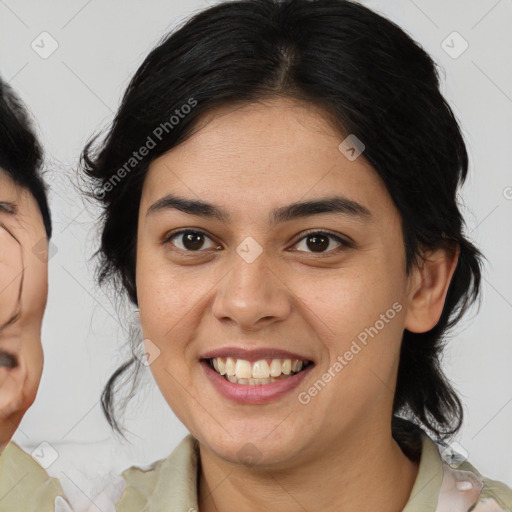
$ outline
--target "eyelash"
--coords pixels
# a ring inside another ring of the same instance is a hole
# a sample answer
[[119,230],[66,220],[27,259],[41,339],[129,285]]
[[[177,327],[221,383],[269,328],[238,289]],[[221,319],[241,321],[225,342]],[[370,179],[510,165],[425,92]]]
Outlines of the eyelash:
[[[303,234],[293,245],[297,244],[304,239],[311,235],[323,235],[335,240],[336,242],[340,243],[340,246],[334,249],[321,253],[310,252],[309,254],[313,254],[316,256],[321,257],[324,255],[331,255],[331,253],[344,249],[354,247],[353,243],[338,236],[331,232],[323,230],[313,230]],[[197,229],[184,229],[171,233],[165,236],[162,242],[163,246],[170,243],[172,239],[186,233],[202,234],[206,237],[211,239],[204,231]],[[191,254],[205,252],[204,250],[193,251],[176,248],[179,251]],[[296,251],[299,252],[307,252],[305,251]]]

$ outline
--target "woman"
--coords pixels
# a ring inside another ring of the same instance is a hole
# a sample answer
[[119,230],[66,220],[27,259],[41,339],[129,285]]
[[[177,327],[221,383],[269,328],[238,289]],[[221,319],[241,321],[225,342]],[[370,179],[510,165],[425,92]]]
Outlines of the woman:
[[43,356],[41,341],[41,325],[47,298],[47,260],[48,242],[51,236],[51,219],[47,202],[45,186],[41,178],[42,151],[24,108],[12,89],[0,79],[0,327],[0,511],[53,511],[55,499],[63,494],[59,481],[49,477],[41,466],[31,457],[10,440],[36,396],[42,372]]
[[164,398],[190,432],[171,455],[147,472],[133,468],[123,473],[128,485],[116,508],[120,511],[151,510],[342,510],[422,511],[447,510],[509,510],[512,506],[512,492],[505,484],[482,477],[468,461],[442,459],[438,447],[459,430],[463,416],[461,402],[438,366],[446,333],[479,295],[481,255],[466,237],[455,194],[466,178],[468,162],[465,145],[453,113],[439,91],[438,74],[430,57],[397,26],[359,4],[343,0],[246,0],[221,3],[194,16],[150,53],[130,82],[111,129],[103,141],[91,142],[83,153],[84,167],[94,195],[103,207],[100,282],[113,281],[139,310],[144,346],[113,375],[104,392],[103,405],[112,427],[119,428],[113,412],[117,381],[126,372],[148,364]]

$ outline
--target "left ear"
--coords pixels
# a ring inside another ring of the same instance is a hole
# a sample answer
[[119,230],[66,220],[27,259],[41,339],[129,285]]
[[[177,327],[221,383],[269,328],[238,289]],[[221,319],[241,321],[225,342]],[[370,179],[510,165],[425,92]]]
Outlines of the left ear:
[[418,266],[414,267],[410,277],[411,288],[409,298],[409,304],[404,327],[411,332],[418,333],[424,333],[435,327],[441,316],[449,286],[457,265],[460,249],[457,243],[455,247],[430,250],[424,252]]

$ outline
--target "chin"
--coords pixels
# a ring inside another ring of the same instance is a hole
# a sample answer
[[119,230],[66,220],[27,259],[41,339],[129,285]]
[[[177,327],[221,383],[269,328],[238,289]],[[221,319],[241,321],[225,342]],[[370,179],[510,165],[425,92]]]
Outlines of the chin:
[[241,464],[247,466],[256,466],[267,467],[287,462],[291,460],[297,455],[302,452],[302,448],[308,444],[306,438],[301,441],[287,429],[284,436],[278,435],[275,427],[264,426],[255,424],[243,429],[238,425],[238,430],[228,424],[224,424],[225,430],[217,425],[204,434],[200,432],[194,435],[201,443],[206,445],[207,450],[212,452],[218,457],[235,464]]

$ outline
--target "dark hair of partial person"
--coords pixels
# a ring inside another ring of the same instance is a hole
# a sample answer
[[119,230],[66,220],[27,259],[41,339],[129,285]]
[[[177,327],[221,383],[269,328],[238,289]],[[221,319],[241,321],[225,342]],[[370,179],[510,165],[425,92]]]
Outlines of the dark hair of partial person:
[[[320,108],[340,134],[340,143],[347,134],[354,134],[366,145],[363,155],[381,177],[401,216],[407,275],[421,257],[421,248],[461,249],[440,320],[432,330],[421,334],[404,331],[393,409],[392,429],[395,436],[407,429],[426,428],[441,442],[458,432],[463,420],[463,406],[439,365],[447,333],[479,296],[483,254],[464,236],[464,224],[456,195],[468,172],[468,155],[456,118],[440,92],[439,71],[430,56],[397,25],[358,3],[344,0],[237,0],[220,3],[197,13],[168,35],[151,51],[130,82],[111,126],[105,135],[92,138],[83,150],[81,163],[86,192],[101,203],[101,237],[97,275],[99,284],[109,283],[137,306],[135,275],[136,231],[142,184],[151,162],[190,137],[202,116],[218,106],[253,102],[274,97],[294,98]],[[192,98],[198,104],[172,128],[168,128],[161,141],[114,186],[105,186],[152,133]],[[112,427],[120,433],[114,398],[117,379],[141,366],[135,356],[124,363],[109,379],[102,396],[103,409]]]
[[51,217],[47,200],[47,191],[46,186],[41,176],[41,171],[43,160],[43,152],[25,107],[13,89],[0,78],[0,170],[5,172],[16,184],[29,191],[36,201],[41,212],[48,240],[51,236],[52,230]]

